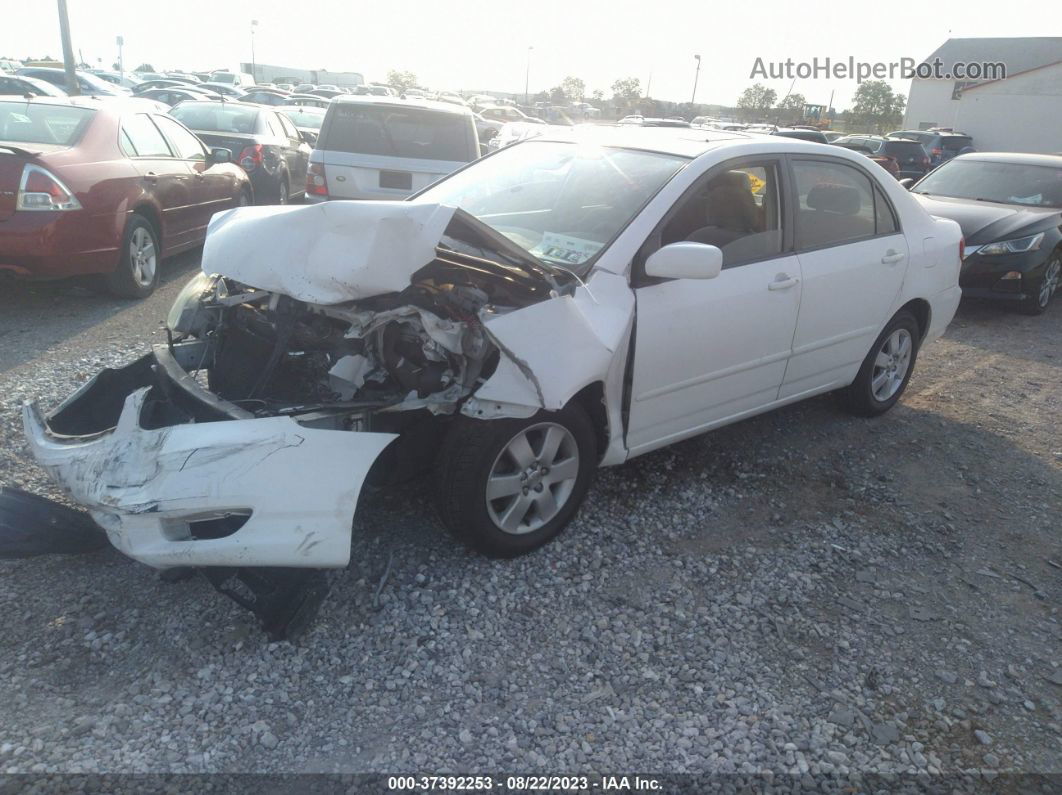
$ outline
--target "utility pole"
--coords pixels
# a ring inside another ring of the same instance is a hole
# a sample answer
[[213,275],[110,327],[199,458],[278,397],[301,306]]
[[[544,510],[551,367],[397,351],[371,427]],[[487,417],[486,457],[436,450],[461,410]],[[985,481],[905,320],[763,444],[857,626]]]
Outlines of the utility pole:
[[250,31],[251,37],[252,72],[252,77],[257,85],[258,81],[256,68],[255,45],[255,30],[258,25],[258,20],[252,18]]
[[695,77],[693,86],[693,90],[691,98],[691,106],[695,104],[695,100],[699,75],[699,72],[701,64],[701,56],[695,53],[694,57],[696,61]]
[[527,63],[525,77],[525,106],[530,104],[529,101],[529,77],[531,58],[531,53],[534,47],[529,45],[527,52]]
[[79,88],[75,71],[75,65],[70,33],[66,0],[57,0],[63,53],[67,93],[72,96],[76,96],[80,94]]

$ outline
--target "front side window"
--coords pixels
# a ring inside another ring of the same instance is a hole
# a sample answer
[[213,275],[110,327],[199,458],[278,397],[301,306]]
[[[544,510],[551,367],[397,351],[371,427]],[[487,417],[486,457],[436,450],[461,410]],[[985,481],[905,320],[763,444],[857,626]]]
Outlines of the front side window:
[[774,163],[744,165],[711,173],[706,181],[682,199],[661,233],[661,245],[684,241],[698,242],[716,246],[723,251],[725,267],[779,255],[782,248],[782,239],[778,169]]
[[631,222],[645,204],[688,162],[687,158],[650,152],[570,143],[531,141],[513,145],[449,177],[418,195],[416,201],[447,204],[466,211],[539,259],[584,273],[598,253]]
[[204,148],[199,139],[179,124],[168,118],[158,115],[155,120],[175,147],[180,158],[186,160],[205,160]]
[[135,114],[125,118],[122,123],[122,129],[129,144],[138,157],[169,157],[173,156],[164,138],[150,118],[144,114]]
[[813,249],[868,237],[875,235],[875,210],[873,188],[869,177],[855,168],[843,164],[820,161],[798,161],[793,162],[793,171],[798,199],[796,210],[796,244],[799,249]]

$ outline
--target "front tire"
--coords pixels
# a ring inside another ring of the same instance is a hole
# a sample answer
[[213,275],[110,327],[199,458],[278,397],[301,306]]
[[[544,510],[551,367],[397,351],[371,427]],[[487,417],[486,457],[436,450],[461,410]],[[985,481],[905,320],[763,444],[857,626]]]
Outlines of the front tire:
[[916,318],[906,310],[895,315],[878,337],[864,361],[853,383],[840,393],[842,405],[853,414],[869,417],[880,415],[892,408],[904,392],[914,369],[921,332]]
[[1045,312],[1053,296],[1062,282],[1062,253],[1055,252],[1045,265],[1043,275],[1030,296],[1021,303],[1020,309],[1024,314],[1033,315],[1039,315]]
[[481,420],[458,417],[443,443],[435,472],[437,509],[447,529],[462,543],[490,557],[509,558],[528,553],[553,539],[570,522],[585,497],[597,465],[597,441],[592,422],[580,405],[574,403],[557,412],[541,411],[529,419]]
[[151,223],[143,216],[133,213],[127,223],[119,253],[120,257],[117,269],[106,277],[107,289],[114,295],[125,298],[142,299],[151,295],[158,286],[160,277],[161,249],[157,235]]

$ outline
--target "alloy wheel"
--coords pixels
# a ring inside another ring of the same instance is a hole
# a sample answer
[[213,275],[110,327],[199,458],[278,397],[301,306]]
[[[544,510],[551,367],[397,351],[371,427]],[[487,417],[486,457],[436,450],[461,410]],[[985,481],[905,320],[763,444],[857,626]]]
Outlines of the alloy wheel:
[[910,332],[904,328],[899,328],[886,338],[874,361],[871,383],[871,390],[875,399],[880,402],[885,402],[894,396],[900,389],[910,367],[913,344]]
[[1038,301],[1040,307],[1046,307],[1056,290],[1057,290],[1062,279],[1062,258],[1056,257],[1048,262],[1039,290]]
[[150,286],[154,281],[157,265],[157,254],[153,238],[148,230],[139,225],[131,234],[129,254],[131,267],[131,274],[135,282],[142,287]]
[[495,460],[486,483],[486,503],[489,516],[496,526],[505,533],[522,535],[539,529],[557,516],[573,492],[579,473],[579,450],[575,437],[566,427],[546,421],[523,429],[506,444]]

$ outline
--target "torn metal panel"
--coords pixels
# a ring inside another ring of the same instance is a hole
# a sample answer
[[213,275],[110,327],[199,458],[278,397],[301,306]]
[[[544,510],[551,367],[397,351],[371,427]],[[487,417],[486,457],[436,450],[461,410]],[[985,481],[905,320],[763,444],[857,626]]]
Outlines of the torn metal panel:
[[[352,519],[362,484],[374,460],[397,435],[308,428],[287,417],[234,420],[145,429],[138,422],[149,390],[145,387],[127,396],[115,431],[83,440],[62,440],[50,434],[35,404],[25,406],[23,416],[26,434],[35,457],[76,501],[86,506],[120,552],[154,567],[194,566],[254,566],[343,567],[349,562]],[[247,517],[232,532],[216,537],[217,520],[229,516]]]
[[210,222],[202,258],[203,273],[218,273],[259,289],[281,293],[309,303],[328,305],[400,291],[409,285],[411,275],[434,259],[436,247],[454,215],[454,208],[433,204],[375,201],[341,201],[299,206],[242,207],[215,214]]
[[581,389],[591,383],[606,381],[618,350],[623,347],[629,334],[634,312],[634,297],[624,277],[606,272],[597,272],[587,284],[577,288],[572,296],[562,296],[506,314],[483,318],[486,330],[502,352],[497,370],[462,408],[464,414],[478,417],[501,416],[498,406],[505,404],[559,410]]

